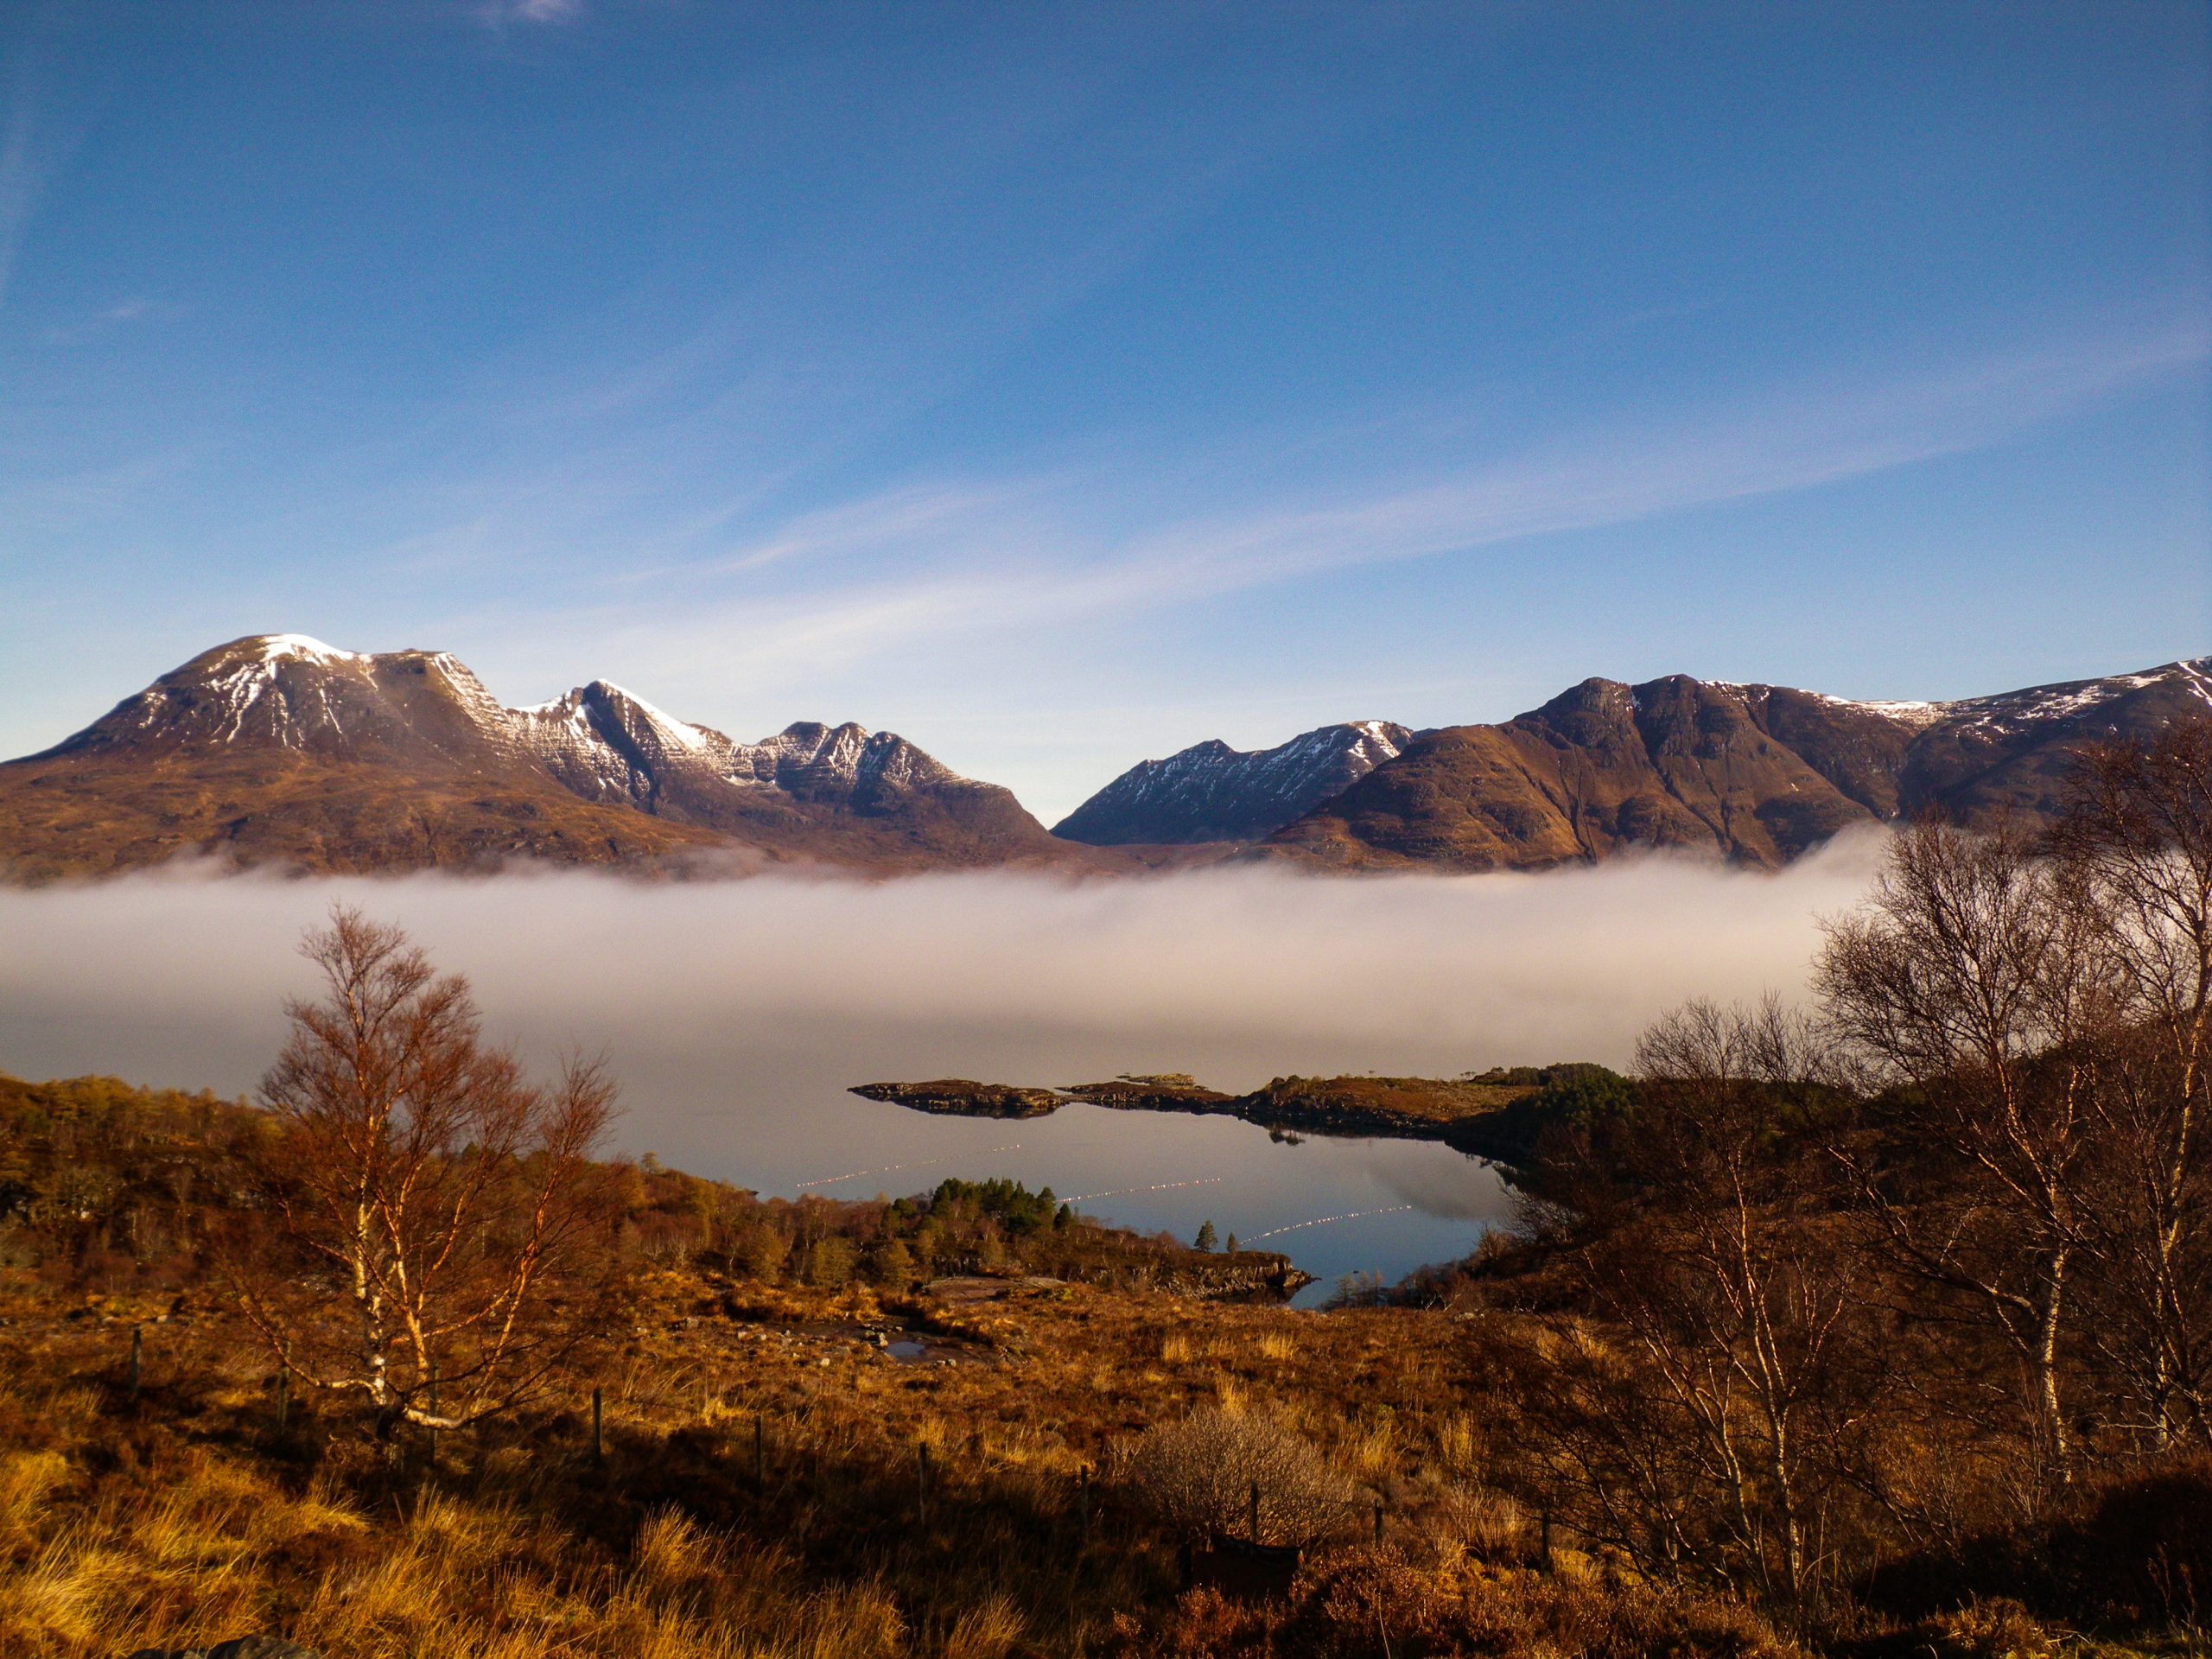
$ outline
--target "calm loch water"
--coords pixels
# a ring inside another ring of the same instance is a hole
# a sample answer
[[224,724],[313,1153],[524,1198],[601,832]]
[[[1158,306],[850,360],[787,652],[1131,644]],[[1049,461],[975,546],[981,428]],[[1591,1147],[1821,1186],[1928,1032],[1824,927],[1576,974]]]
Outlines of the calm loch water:
[[1234,1091],[1281,1075],[1366,1072],[1446,1076],[1495,1064],[1591,1058],[1622,1065],[1645,1023],[1688,995],[1744,998],[1802,987],[1821,915],[1846,908],[1866,887],[1871,849],[1845,847],[1773,878],[1662,859],[1542,876],[1322,881],[1253,871],[1085,885],[991,875],[879,883],[783,879],[658,885],[569,874],[336,882],[166,876],[71,888],[0,889],[0,1069],[35,1078],[99,1071],[137,1081],[238,1094],[251,1089],[282,1042],[283,998],[315,988],[296,944],[340,900],[406,926],[438,963],[471,976],[492,1033],[547,1067],[565,1047],[604,1053],[624,1089],[620,1148],[770,1193],[858,1198],[922,1191],[945,1176],[1010,1176],[1077,1199],[1089,1214],[1188,1238],[1209,1219],[1221,1237],[1280,1249],[1324,1282],[1459,1257],[1511,1210],[1497,1173],[1435,1142],[1309,1139],[1293,1146],[1235,1120],[1070,1107],[1039,1121],[937,1118],[846,1093],[855,1083],[948,1077],[1061,1086],[1127,1072],[1183,1071]]

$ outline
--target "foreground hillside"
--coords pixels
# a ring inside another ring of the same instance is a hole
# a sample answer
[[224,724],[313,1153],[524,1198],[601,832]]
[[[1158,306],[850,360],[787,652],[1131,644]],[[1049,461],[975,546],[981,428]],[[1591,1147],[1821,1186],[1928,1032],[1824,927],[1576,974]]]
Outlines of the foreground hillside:
[[[0,1086],[0,1651],[75,1658],[277,1630],[328,1656],[868,1656],[1149,1655],[1784,1656],[1803,1642],[1738,1598],[1635,1570],[1553,1491],[1558,1387],[1614,1342],[1555,1252],[1501,1253],[1399,1294],[1296,1312],[1217,1275],[1232,1260],[1053,1219],[1050,1198],[949,1185],[913,1202],[772,1204],[652,1166],[624,1171],[625,1311],[561,1380],[524,1408],[466,1432],[368,1436],[345,1399],[283,1390],[227,1294],[220,1249],[227,1178],[267,1120],[241,1105],[93,1080]],[[2059,1518],[2077,1568],[2061,1583],[2033,1582],[2043,1535],[1997,1537],[1978,1580],[1910,1567],[1821,1638],[1827,1651],[1948,1656],[2056,1653],[2068,1619],[2113,1631],[2080,1652],[2164,1653],[2171,1605],[2133,1604],[2145,1550],[2168,1551],[2212,1496],[2212,1471],[2161,1486],[2088,1485]],[[1265,1484],[1261,1536],[1307,1541],[1296,1561],[1242,1552],[1247,1471]],[[1173,1456],[1175,1433],[1205,1435],[1226,1478]],[[1162,1509],[1163,1480],[1199,1506]]]
[[[1508,1652],[1771,1651],[1778,1645],[1741,1611],[1616,1580],[1565,1548],[1545,1560],[1533,1517],[1483,1480],[1505,1427],[1465,1408],[1473,1354],[1449,1313],[1380,1307],[1299,1313],[1249,1290],[1233,1259],[1054,1220],[1049,1195],[945,1186],[918,1205],[772,1204],[655,1167],[627,1171],[624,1316],[586,1359],[531,1408],[469,1433],[365,1440],[343,1399],[284,1394],[226,1295],[219,1251],[226,1180],[267,1121],[235,1103],[86,1079],[48,1085],[0,1080],[7,1160],[0,1169],[0,1650],[91,1656],[277,1629],[330,1655],[538,1655],[554,1635],[567,1650],[611,1655],[1262,1651],[1287,1623],[1321,1643],[1367,1643],[1376,1611],[1419,1651],[1418,1627],[1448,1616]],[[1190,1535],[1160,1522],[1132,1492],[1126,1465],[1136,1436],[1200,1411],[1321,1449],[1328,1541],[1290,1601],[1254,1607],[1191,1584]],[[597,1458],[588,1402],[603,1402]]]

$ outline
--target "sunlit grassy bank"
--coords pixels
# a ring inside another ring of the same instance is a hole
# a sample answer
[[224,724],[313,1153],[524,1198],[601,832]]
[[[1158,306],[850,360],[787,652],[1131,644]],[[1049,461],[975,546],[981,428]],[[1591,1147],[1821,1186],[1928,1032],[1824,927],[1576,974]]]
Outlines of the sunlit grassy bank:
[[[2051,1651],[2065,1624],[1961,1586],[1928,1609],[1837,1606],[1819,1631],[1782,1631],[1742,1599],[1654,1580],[1547,1511],[1533,1454],[1548,1426],[1525,1414],[1529,1378],[1562,1355],[1608,1352],[1601,1328],[1557,1307],[1542,1270],[1514,1271],[1477,1296],[1463,1283],[1427,1304],[1304,1311],[1112,1284],[1170,1247],[1085,1228],[1078,1251],[1036,1205],[948,1217],[929,1245],[938,1280],[907,1274],[884,1246],[885,1205],[767,1205],[667,1170],[628,1171],[626,1314],[577,1368],[527,1408],[461,1433],[402,1430],[379,1444],[347,1401],[276,1387],[269,1357],[230,1306],[208,1242],[220,1230],[226,1141],[257,1127],[237,1106],[96,1083],[12,1090],[9,1179],[18,1198],[0,1318],[0,1652],[87,1656],[276,1630],[333,1656],[1061,1654],[1762,1654],[1814,1641],[1827,1649],[1973,1655]],[[1313,1449],[1340,1500],[1281,1595],[1249,1599],[1206,1586],[1189,1536],[1138,1500],[1127,1461],[1143,1431],[1217,1409]],[[2094,1651],[2186,1651],[2191,1634],[2178,1599]],[[1027,1254],[1055,1251],[1070,1278],[1031,1275]],[[591,1389],[601,1392],[601,1456],[594,1458]]]

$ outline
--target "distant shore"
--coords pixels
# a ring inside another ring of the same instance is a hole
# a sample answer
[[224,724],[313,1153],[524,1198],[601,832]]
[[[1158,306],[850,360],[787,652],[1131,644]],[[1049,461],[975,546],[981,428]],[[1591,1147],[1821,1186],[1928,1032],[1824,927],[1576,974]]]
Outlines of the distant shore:
[[1128,1074],[1108,1081],[1052,1087],[1013,1085],[959,1078],[863,1084],[849,1090],[855,1095],[936,1115],[1002,1119],[1040,1118],[1073,1103],[1120,1109],[1232,1116],[1278,1133],[1438,1141],[1471,1155],[1510,1166],[1523,1164],[1530,1155],[1543,1117],[1535,1108],[1542,1092],[1544,1073],[1522,1067],[1513,1072],[1455,1080],[1362,1076],[1325,1077],[1283,1077],[1241,1096],[1211,1089],[1183,1074]]

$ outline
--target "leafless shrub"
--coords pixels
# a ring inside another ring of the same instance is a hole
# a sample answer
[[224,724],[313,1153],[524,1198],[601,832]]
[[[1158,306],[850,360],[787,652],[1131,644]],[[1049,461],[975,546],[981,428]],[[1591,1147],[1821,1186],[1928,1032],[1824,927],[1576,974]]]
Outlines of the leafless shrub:
[[1309,1543],[1349,1523],[1354,1510],[1355,1490],[1329,1466],[1309,1442],[1271,1418],[1207,1408],[1176,1422],[1154,1426],[1121,1449],[1119,1477],[1143,1507],[1160,1521],[1190,1533],[1243,1537],[1250,1533],[1252,1493],[1258,1489],[1258,1541],[1276,1545]]
[[2111,1031],[2118,987],[2093,903],[2027,836],[2007,829],[1981,836],[1929,822],[1900,836],[1866,906],[1830,926],[1815,977],[1832,1032],[1910,1107],[1890,1114],[1886,1137],[1850,1160],[1867,1213],[1883,1227],[1896,1260],[1934,1293],[1958,1299],[2014,1352],[2022,1371],[2025,1424],[2061,1478],[2075,1456],[2064,1350],[2078,1316],[2074,1281],[2094,1196],[2101,1037]]

